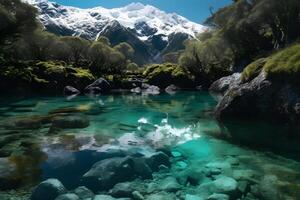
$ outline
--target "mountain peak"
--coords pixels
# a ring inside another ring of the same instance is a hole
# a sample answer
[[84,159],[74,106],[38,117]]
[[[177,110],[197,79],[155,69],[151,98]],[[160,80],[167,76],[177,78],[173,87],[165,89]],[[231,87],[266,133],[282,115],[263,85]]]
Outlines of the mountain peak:
[[140,10],[145,8],[145,5],[139,2],[134,2],[127,5],[128,6],[123,7],[124,10],[129,11],[133,11]]

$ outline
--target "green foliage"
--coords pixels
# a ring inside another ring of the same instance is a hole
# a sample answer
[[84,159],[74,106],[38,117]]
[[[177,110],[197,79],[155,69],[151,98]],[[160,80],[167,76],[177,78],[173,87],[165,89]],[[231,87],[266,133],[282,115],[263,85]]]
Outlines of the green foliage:
[[87,85],[93,82],[95,78],[89,70],[80,68],[75,68],[63,62],[59,61],[44,61],[40,62],[36,61],[31,61],[29,62],[20,62],[9,64],[4,64],[0,69],[0,89],[4,91],[8,89],[4,86],[7,85],[11,88],[21,88],[23,89],[27,87],[31,89],[36,89],[43,92],[44,90],[48,92],[55,91],[55,92],[60,91],[67,85],[71,85],[79,89],[83,89]]
[[186,50],[181,55],[179,59],[179,64],[186,67],[194,74],[203,82],[204,81],[215,80],[223,76],[228,74],[231,70],[233,66],[235,58],[233,51],[230,46],[224,38],[218,33],[212,33],[211,37],[207,37],[206,40],[193,40],[186,43]]
[[245,68],[242,74],[242,79],[244,82],[252,80],[255,77],[263,70],[266,74],[268,78],[273,79],[291,82],[299,82],[300,72],[300,44],[295,44],[280,51],[273,54],[267,58],[258,59],[249,65]]
[[97,40],[99,42],[103,43],[104,45],[111,46],[111,44],[108,38],[104,36],[100,36]]
[[[61,37],[60,40],[66,45],[67,45],[68,56],[68,60],[75,63],[75,65],[79,65],[80,63],[78,62],[86,56],[84,55],[87,50],[89,46],[89,42],[87,40],[77,37],[69,36],[65,36],[67,37]],[[61,45],[63,45],[62,43]]]
[[[262,57],[276,49],[282,48],[298,39],[300,35],[300,0],[238,0],[219,10],[207,19],[206,23],[211,26],[210,30],[199,35],[197,40],[193,40],[186,42],[186,48],[179,58],[180,65],[187,67],[196,77],[201,83],[212,81],[233,71],[239,70],[258,57]],[[244,80],[249,80],[258,73],[263,64],[261,60],[251,64],[243,74]]]
[[124,42],[123,42],[119,44],[114,47],[114,49],[120,52],[125,56],[128,58],[132,58],[134,54],[134,50],[128,43]]
[[193,85],[194,83],[194,77],[187,69],[175,64],[167,63],[165,64],[156,64],[148,66],[145,70],[143,74],[145,78],[149,81],[150,84],[153,84],[159,86],[163,88],[168,86],[169,84],[173,84],[177,85],[181,87],[189,87]]

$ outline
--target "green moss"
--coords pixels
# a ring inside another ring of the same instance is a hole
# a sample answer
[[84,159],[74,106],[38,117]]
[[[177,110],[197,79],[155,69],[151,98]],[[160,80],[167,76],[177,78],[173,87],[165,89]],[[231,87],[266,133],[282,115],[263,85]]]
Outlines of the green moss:
[[85,78],[91,80],[95,80],[95,78],[90,71],[91,70],[79,68],[71,68],[75,70],[75,74],[74,72],[73,74],[80,79],[81,78]]
[[242,81],[242,82],[246,82],[250,81],[258,75],[262,70],[262,69],[267,61],[267,59],[266,58],[262,58],[253,62],[246,67],[242,73],[241,77]]
[[266,58],[259,59],[255,61],[246,67],[242,73],[242,81],[246,82],[251,80],[259,74],[263,70],[266,74],[267,78],[291,82],[299,82],[300,70],[300,44],[295,44],[291,46],[277,52],[273,54]]
[[150,83],[158,86],[165,87],[171,84],[174,84],[180,86],[187,87],[193,84],[194,78],[188,70],[178,65],[169,63],[165,63],[167,64],[157,64],[148,66],[145,70],[143,74],[143,75],[149,82]]
[[271,56],[271,57],[266,63],[264,67],[264,70],[270,78],[281,78],[279,79],[286,78],[299,78],[300,72],[300,44],[296,44],[296,45],[291,46]]

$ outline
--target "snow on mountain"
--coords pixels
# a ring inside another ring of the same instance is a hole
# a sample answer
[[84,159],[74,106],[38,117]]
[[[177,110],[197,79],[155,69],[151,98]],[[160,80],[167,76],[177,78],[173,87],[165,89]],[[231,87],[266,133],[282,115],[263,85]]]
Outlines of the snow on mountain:
[[108,9],[101,7],[97,7],[88,9],[84,9],[62,5],[46,0],[22,0],[38,8],[39,12],[39,19],[47,30],[53,33],[64,36],[71,35],[80,37],[91,40],[95,40],[100,36],[104,36],[108,38],[113,46],[122,42],[128,42],[135,50],[134,61],[140,64],[152,62],[158,62],[162,61],[163,55],[171,51],[177,51],[184,48],[183,41],[189,38],[194,38],[196,34],[206,31],[207,27],[201,25],[190,21],[183,17],[174,13],[167,13],[156,8],[150,5],[144,5],[140,3],[132,3],[124,7],[118,8]]
[[108,9],[101,7],[97,7],[89,9],[83,9],[67,6],[60,5],[56,3],[45,0],[23,0],[37,7],[40,12],[39,18],[47,28],[50,27],[50,29],[56,26],[62,31],[73,32],[72,34],[74,35],[87,37],[89,39],[96,39],[96,37],[106,26],[108,24],[113,21],[118,21],[123,26],[135,30],[138,37],[144,41],[148,40],[150,36],[157,35],[163,35],[168,36],[171,34],[181,32],[189,35],[195,38],[195,34],[203,32],[207,28],[199,24],[192,22],[181,16],[174,13],[169,14],[150,5],[144,5],[140,3],[132,3],[124,7],[118,8]]

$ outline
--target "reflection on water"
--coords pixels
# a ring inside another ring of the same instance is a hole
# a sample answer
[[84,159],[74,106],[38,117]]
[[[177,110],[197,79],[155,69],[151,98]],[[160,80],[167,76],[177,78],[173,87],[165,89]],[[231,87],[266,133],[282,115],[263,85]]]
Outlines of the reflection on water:
[[[153,153],[157,149],[168,149],[175,158],[171,170],[171,174],[181,180],[177,176],[183,177],[182,172],[186,173],[186,169],[198,169],[209,164],[213,166],[225,162],[230,162],[235,159],[239,159],[238,170],[246,168],[254,170],[261,175],[270,173],[277,174],[281,181],[289,181],[293,184],[298,184],[296,180],[300,177],[297,170],[299,165],[296,161],[292,161],[289,166],[279,167],[287,160],[269,153],[258,152],[219,140],[211,138],[210,136],[221,136],[221,130],[218,124],[211,115],[217,102],[206,92],[182,92],[175,95],[143,96],[128,94],[111,95],[94,98],[80,96],[69,100],[62,97],[36,97],[21,99],[0,100],[0,188],[4,189],[22,186],[29,187],[47,178],[58,178],[69,190],[81,184],[81,176],[86,173],[95,162],[112,156],[145,155]],[[227,130],[239,142],[255,144],[273,140],[260,140],[262,134],[267,138],[273,137],[274,130],[281,133],[282,130],[267,125],[261,126],[257,123],[241,123],[234,122],[227,124]],[[279,177],[282,171],[291,176],[287,177]],[[9,173],[3,173],[7,168]]]

